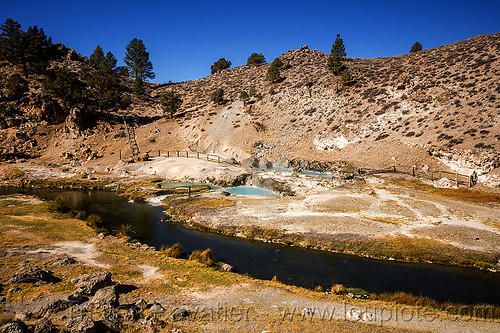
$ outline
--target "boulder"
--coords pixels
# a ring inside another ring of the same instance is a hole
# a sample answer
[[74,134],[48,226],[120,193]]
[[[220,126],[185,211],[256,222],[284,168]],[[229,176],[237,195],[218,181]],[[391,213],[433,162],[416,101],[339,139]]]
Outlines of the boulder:
[[66,300],[58,299],[59,300],[54,300],[45,306],[41,309],[40,314],[45,317],[51,314],[56,313],[63,311],[67,309],[73,305],[74,304]]
[[54,277],[51,272],[40,268],[35,266],[30,266],[28,267],[24,267],[20,269],[10,278],[8,282],[10,283],[29,282],[33,283],[41,281],[46,282],[54,282]]
[[42,318],[37,321],[33,330],[33,333],[48,333],[57,332],[57,331],[53,324],[51,320],[46,318]]
[[60,266],[66,266],[74,264],[77,262],[76,260],[70,257],[67,257],[63,259],[58,263],[59,265]]
[[21,321],[17,321],[13,322],[10,322],[4,325],[0,328],[0,333],[25,333],[29,332],[25,324]]
[[84,302],[88,300],[88,298],[78,291],[75,291],[75,292],[68,296],[68,301],[74,304],[79,304]]
[[101,322],[109,328],[113,330],[114,331],[118,331],[120,330],[121,322],[121,317],[119,313],[113,309],[109,309],[104,311],[101,318]]
[[160,303],[159,303],[155,301],[152,305],[151,304],[150,311],[153,313],[163,313],[165,310]]
[[109,286],[98,290],[90,303],[92,307],[99,308],[104,308],[115,307],[119,305],[119,301],[118,303],[119,296],[116,289],[116,286]]
[[78,314],[69,318],[67,323],[66,328],[70,333],[97,333],[98,329],[95,322],[85,314]]
[[182,320],[190,316],[190,312],[184,309],[175,309],[170,316],[169,319],[173,321],[177,321]]
[[233,267],[233,266],[226,263],[225,263],[221,265],[222,270],[228,272],[232,272],[234,268]]
[[146,309],[147,305],[146,301],[145,300],[141,298],[142,299],[140,299],[134,304],[136,308],[141,309],[139,310],[143,310]]
[[92,296],[100,289],[105,287],[111,285],[112,281],[111,280],[111,273],[104,271],[105,272],[100,272],[85,274],[78,276],[70,281],[75,284],[77,291],[84,295]]

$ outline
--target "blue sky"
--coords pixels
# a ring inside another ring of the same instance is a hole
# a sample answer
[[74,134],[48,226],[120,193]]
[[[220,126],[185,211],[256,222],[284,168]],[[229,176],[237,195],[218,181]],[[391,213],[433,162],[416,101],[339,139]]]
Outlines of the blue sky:
[[231,60],[233,67],[245,64],[248,56],[253,52],[263,53],[269,61],[289,50],[308,44],[310,48],[329,53],[338,32],[344,40],[348,56],[359,58],[385,57],[406,53],[417,39],[426,48],[432,48],[483,34],[500,32],[500,1],[441,1],[437,0],[431,1],[360,1],[353,0],[331,1],[276,1],[272,0],[222,1],[142,1],[46,0],[42,1],[0,0],[0,21],[11,18],[21,23],[24,29],[31,25],[41,27],[56,42],[60,42],[88,57],[99,43],[105,52],[111,51],[122,65],[126,46],[132,38],[143,39],[148,51],[156,74],[155,82],[181,81],[200,78],[210,74],[210,65],[221,57]]

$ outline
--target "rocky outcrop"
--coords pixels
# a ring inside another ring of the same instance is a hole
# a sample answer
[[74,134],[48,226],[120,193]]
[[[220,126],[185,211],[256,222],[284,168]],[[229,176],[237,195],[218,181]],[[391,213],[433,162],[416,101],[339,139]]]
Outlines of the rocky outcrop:
[[95,294],[93,298],[90,302],[89,306],[96,308],[108,308],[115,307],[119,305],[119,296],[115,285],[109,286],[99,289]]
[[66,329],[71,333],[98,333],[99,331],[97,326],[95,322],[85,314],[79,314],[69,318],[67,322]]
[[23,322],[19,321],[14,321],[16,322],[10,322],[4,325],[0,328],[0,333],[27,333],[29,332],[26,326]]
[[105,271],[101,272],[79,275],[70,281],[76,285],[76,291],[82,293],[80,294],[91,296],[95,294],[98,290],[107,286],[111,285],[112,281],[111,280],[111,273]]
[[51,282],[56,281],[52,273],[52,272],[45,270],[35,266],[31,266],[27,267],[24,267],[19,270],[9,279],[9,283],[13,284],[17,283],[26,282],[34,283],[39,282]]

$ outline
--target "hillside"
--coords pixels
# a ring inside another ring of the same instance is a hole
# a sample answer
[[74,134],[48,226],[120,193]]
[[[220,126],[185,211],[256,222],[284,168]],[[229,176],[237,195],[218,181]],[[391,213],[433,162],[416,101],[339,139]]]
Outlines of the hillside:
[[[30,93],[16,104],[13,118],[4,113],[0,133],[4,155],[26,151],[26,157],[38,156],[43,160],[61,159],[69,153],[76,159],[80,152],[89,148],[104,157],[103,164],[119,149],[127,150],[119,115],[126,115],[135,125],[141,151],[187,150],[218,153],[242,161],[249,159],[286,166],[291,159],[322,161],[344,161],[357,166],[424,165],[445,167],[442,162],[463,173],[475,170],[485,173],[499,167],[500,129],[500,103],[497,99],[500,89],[500,33],[473,38],[445,46],[390,58],[358,59],[347,58],[346,63],[354,77],[353,85],[345,86],[325,68],[327,54],[305,47],[284,53],[280,57],[285,66],[281,73],[285,80],[277,84],[271,84],[264,79],[269,63],[255,67],[246,65],[229,69],[198,80],[169,84],[148,84],[145,98],[134,98],[130,109],[104,117],[98,124],[97,130],[86,130],[84,139],[67,118],[62,123],[58,103],[46,98],[40,88],[40,77],[30,80]],[[170,89],[183,95],[184,103],[178,116],[173,119],[162,119],[158,101],[159,96]],[[60,61],[76,70],[87,60],[61,45]],[[224,107],[214,106],[208,98],[216,88],[223,88],[227,102]],[[249,91],[253,85],[258,93],[245,105],[237,100],[241,91]],[[4,77],[13,71],[13,67],[4,63],[1,69]],[[129,88],[123,93],[130,94],[131,80],[121,79]]]

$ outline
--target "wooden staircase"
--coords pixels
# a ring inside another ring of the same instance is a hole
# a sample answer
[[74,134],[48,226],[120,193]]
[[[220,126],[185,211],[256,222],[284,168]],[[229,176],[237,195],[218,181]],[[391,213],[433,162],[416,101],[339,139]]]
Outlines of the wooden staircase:
[[128,126],[126,121],[124,117],[123,119],[125,127],[125,131],[126,131],[130,147],[131,147],[132,154],[134,157],[138,157],[140,153],[138,145],[136,140],[134,128],[132,126]]

